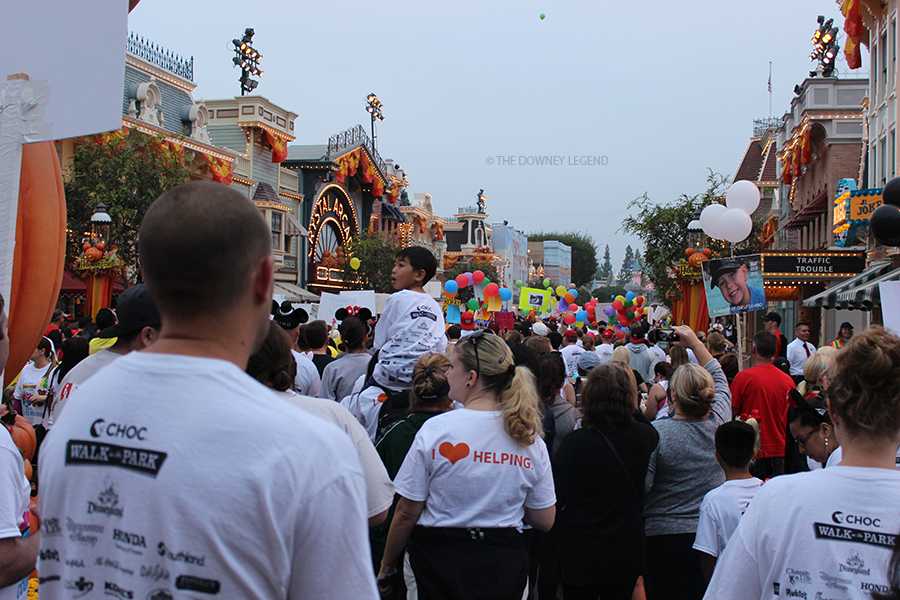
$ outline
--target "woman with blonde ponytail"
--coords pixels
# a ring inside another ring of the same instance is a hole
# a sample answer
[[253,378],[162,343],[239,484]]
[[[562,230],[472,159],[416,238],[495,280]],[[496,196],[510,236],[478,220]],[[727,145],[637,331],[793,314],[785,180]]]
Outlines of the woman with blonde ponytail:
[[464,600],[474,598],[505,600],[523,596],[529,567],[527,540],[521,529],[525,523],[545,532],[553,526],[556,501],[548,451],[543,440],[538,396],[531,371],[524,367],[515,367],[510,349],[503,339],[487,330],[463,338],[450,350],[447,377],[450,398],[465,407],[430,418],[419,430],[393,484],[399,496],[378,577],[380,586],[385,593],[399,568],[403,551],[407,545],[420,599]]

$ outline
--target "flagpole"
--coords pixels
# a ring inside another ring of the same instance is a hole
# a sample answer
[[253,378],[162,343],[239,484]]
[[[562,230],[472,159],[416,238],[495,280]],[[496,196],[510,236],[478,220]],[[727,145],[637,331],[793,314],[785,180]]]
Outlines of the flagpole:
[[772,115],[773,98],[772,91],[773,93],[772,82],[772,77],[773,65],[772,61],[769,61],[769,74],[768,83],[769,105],[769,118],[771,121]]

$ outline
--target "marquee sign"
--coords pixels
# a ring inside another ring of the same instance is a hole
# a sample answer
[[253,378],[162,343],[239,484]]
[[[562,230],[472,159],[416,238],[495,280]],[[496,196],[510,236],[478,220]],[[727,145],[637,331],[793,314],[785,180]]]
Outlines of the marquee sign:
[[313,206],[308,228],[308,253],[311,273],[316,281],[339,284],[343,283],[343,272],[347,257],[345,253],[350,241],[359,233],[356,209],[352,200],[341,186],[331,184],[322,190]]
[[796,252],[762,252],[762,271],[765,280],[785,280],[793,285],[819,283],[826,280],[841,279],[855,276],[865,269],[865,252],[817,251],[798,251]]
[[882,188],[874,188],[859,190],[845,190],[835,198],[833,209],[833,234],[835,238],[835,245],[842,247],[850,245],[856,242],[859,233],[867,224],[876,208],[882,204]]

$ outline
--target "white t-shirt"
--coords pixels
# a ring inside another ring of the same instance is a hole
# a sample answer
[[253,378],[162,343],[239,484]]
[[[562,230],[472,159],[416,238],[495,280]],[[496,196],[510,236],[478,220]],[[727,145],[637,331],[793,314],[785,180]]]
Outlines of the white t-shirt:
[[31,403],[31,398],[39,394],[46,394],[49,389],[49,382],[47,376],[53,367],[49,364],[41,368],[36,367],[33,362],[29,361],[25,365],[19,375],[13,394],[14,398],[21,401],[22,409],[22,416],[29,421],[32,426],[41,424],[44,407],[43,404],[36,406]]
[[317,397],[321,392],[321,378],[315,365],[309,357],[305,354],[292,350],[292,354],[296,362],[297,370],[294,389],[299,394]]
[[361,424],[368,434],[370,438],[373,442],[377,434],[378,420],[381,407],[384,402],[387,398],[387,394],[380,388],[376,386],[371,386],[359,392],[352,394],[343,399],[340,404]]
[[870,600],[872,591],[887,591],[888,567],[900,522],[900,470],[835,466],[813,472],[776,477],[767,481],[754,498],[719,560],[706,594],[705,599],[754,600],[778,598],[832,598]]
[[656,363],[661,362],[667,362],[668,356],[664,350],[654,343],[653,345],[648,346],[648,351],[653,358],[651,365],[651,369]]
[[391,295],[386,302],[384,309],[376,326],[373,346],[374,350],[380,350],[378,362],[374,371],[374,377],[381,384],[394,389],[405,389],[410,386],[414,365],[422,355],[432,352],[442,353],[446,348],[445,323],[442,310],[435,300],[427,294],[408,290],[402,290]]
[[352,415],[343,407],[332,400],[299,395],[292,391],[275,393],[295,406],[308,413],[335,425],[347,434],[356,450],[365,478],[366,486],[367,516],[372,517],[389,509],[393,501],[394,493],[393,486],[385,467],[367,433]]
[[584,352],[583,348],[575,344],[571,344],[560,349],[560,353],[564,361],[566,369],[566,375],[570,378],[577,377],[578,373],[577,367],[578,359]]
[[[839,445],[828,457],[824,466],[829,467],[837,465],[842,461],[842,449]],[[823,465],[817,461],[807,456],[806,459],[809,470],[814,471],[823,468]]]
[[700,506],[699,520],[693,548],[717,558],[722,552],[751,501],[763,484],[762,480],[755,478],[727,481],[705,495]]
[[796,338],[788,344],[786,351],[786,357],[790,366],[790,376],[803,376],[804,368],[807,360],[816,353],[817,349],[811,342],[804,342],[798,338]]
[[[0,539],[19,538],[26,527],[26,516],[29,504],[31,487],[24,475],[24,462],[22,456],[5,427],[0,426]],[[19,582],[0,589],[0,600],[23,600],[27,597],[28,577]]]
[[113,363],[75,390],[65,416],[49,433],[40,453],[42,551],[60,559],[38,561],[42,578],[59,577],[41,584],[41,600],[72,599],[66,583],[83,577],[94,583],[94,595],[141,600],[161,589],[175,597],[199,597],[279,599],[312,598],[377,598],[368,543],[364,477],[355,451],[346,435],[334,426],[292,407],[231,363],[213,359],[133,351]]
[[550,462],[546,445],[540,437],[528,447],[519,446],[504,430],[502,412],[462,409],[448,412],[431,418],[420,429],[394,481],[396,493],[410,500],[425,502],[425,507],[418,521],[419,525],[437,527],[523,527],[524,507],[537,510],[553,506],[556,500]]
[[102,350],[85,358],[69,371],[63,379],[59,387],[59,391],[54,400],[49,418],[50,424],[55,425],[60,419],[69,397],[77,388],[103,368],[104,368],[123,355],[107,350]]

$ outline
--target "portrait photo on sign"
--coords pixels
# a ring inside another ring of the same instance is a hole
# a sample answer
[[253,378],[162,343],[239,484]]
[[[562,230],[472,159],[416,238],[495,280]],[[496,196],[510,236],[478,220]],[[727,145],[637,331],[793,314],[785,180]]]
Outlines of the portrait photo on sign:
[[710,317],[762,310],[766,308],[765,288],[761,268],[760,254],[709,260],[703,263],[703,278]]

